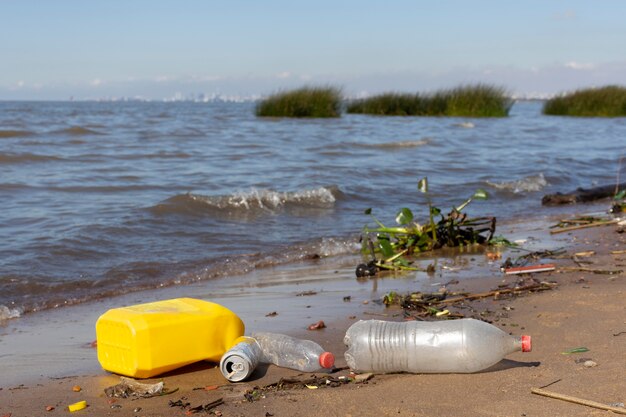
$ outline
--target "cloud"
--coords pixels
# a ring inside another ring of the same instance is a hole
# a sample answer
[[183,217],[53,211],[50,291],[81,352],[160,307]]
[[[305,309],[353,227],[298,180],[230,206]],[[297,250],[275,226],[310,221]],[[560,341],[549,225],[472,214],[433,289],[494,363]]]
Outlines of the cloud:
[[595,69],[595,65],[591,63],[581,63],[573,61],[571,61],[564,64],[565,67],[570,69],[579,70],[591,70]]
[[438,72],[413,70],[353,73],[306,73],[284,72],[285,78],[280,78],[276,74],[214,77],[210,76],[179,76],[135,77],[118,79],[97,79],[75,83],[39,84],[31,80],[17,81],[11,80],[10,84],[0,85],[0,97],[7,99],[65,99],[70,96],[80,99],[95,99],[115,97],[140,97],[157,100],[174,96],[177,91],[181,97],[197,97],[202,94],[209,97],[215,94],[222,96],[255,97],[262,96],[278,90],[300,87],[304,84],[334,85],[340,87],[350,97],[375,94],[388,91],[427,92],[462,84],[469,84],[481,82],[505,87],[510,92],[519,95],[535,92],[539,95],[547,95],[589,87],[613,84],[626,85],[626,60],[607,62],[586,62],[573,60],[557,62],[550,65],[525,67],[497,65],[468,67],[461,66]]

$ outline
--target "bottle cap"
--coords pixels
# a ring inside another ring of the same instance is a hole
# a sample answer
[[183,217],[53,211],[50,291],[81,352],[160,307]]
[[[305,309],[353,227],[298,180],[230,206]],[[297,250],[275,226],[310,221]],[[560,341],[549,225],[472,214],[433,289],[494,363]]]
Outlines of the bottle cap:
[[527,335],[523,335],[521,336],[522,348],[522,352],[529,352],[532,350],[531,337],[532,336]]
[[320,354],[319,361],[320,365],[324,368],[331,368],[334,366],[334,362],[335,360],[334,355],[330,352],[322,352],[324,353]]

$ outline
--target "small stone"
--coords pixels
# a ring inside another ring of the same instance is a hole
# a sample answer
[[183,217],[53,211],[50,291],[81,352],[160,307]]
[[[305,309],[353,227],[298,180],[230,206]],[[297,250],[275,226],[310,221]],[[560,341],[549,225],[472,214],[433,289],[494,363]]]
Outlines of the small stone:
[[372,378],[374,374],[372,373],[365,373],[361,374],[358,374],[354,376],[354,381],[357,383],[361,383],[367,381]]
[[583,363],[584,367],[589,368],[597,366],[597,364],[596,362],[591,360],[588,360]]
[[326,328],[326,327],[325,323],[321,320],[316,323],[309,325],[307,329],[310,330],[317,330],[321,329]]

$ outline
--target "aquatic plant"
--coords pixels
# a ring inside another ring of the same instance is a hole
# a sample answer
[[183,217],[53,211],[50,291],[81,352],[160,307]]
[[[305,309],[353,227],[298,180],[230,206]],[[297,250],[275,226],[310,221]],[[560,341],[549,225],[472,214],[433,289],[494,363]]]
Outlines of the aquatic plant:
[[304,118],[319,118],[340,117],[342,101],[341,90],[335,87],[303,87],[295,90],[279,92],[271,95],[258,103],[256,107],[256,115],[260,117],[281,117]]
[[614,85],[604,87],[598,88],[581,89],[570,93],[563,93],[545,102],[542,112],[546,115],[586,117],[626,117],[626,87]]
[[347,113],[393,116],[438,116],[461,117],[504,117],[508,115],[513,102],[503,88],[484,84],[459,86],[455,88],[440,90],[430,94],[386,93],[371,97],[350,102],[347,107]]
[[[365,209],[365,214],[370,216],[378,226],[372,228],[366,225],[361,235],[362,253],[371,255],[372,259],[369,263],[357,266],[356,275],[361,276],[375,275],[380,269],[395,270],[416,270],[407,257],[420,252],[446,247],[455,247],[477,243],[481,244],[489,242],[494,235],[496,224],[496,217],[487,217],[469,218],[461,211],[474,200],[483,200],[488,198],[487,193],[481,189],[476,190],[474,194],[444,216],[439,208],[432,205],[428,192],[428,182],[426,177],[418,181],[418,191],[426,195],[428,204],[429,218],[427,223],[421,224],[416,221],[411,209],[404,207],[399,210],[395,218],[396,226],[386,226],[372,214],[372,208]],[[438,215],[440,220],[434,221]]]

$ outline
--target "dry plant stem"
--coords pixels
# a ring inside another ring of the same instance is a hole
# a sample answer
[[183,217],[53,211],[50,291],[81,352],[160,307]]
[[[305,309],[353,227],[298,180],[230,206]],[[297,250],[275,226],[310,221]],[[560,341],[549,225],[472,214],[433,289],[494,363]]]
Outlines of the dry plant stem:
[[575,397],[567,395],[556,393],[549,391],[537,388],[532,388],[531,392],[535,394],[570,402],[591,407],[609,411],[619,414],[623,414],[626,415],[626,409],[622,408],[614,407],[593,401],[582,399]]
[[555,234],[576,230],[587,228],[603,226],[618,223],[617,219],[612,220],[597,222],[586,224],[582,224],[574,226],[560,228],[560,229],[551,230],[550,233]]
[[578,267],[561,267],[560,270],[561,272],[570,271],[588,272],[596,274],[600,274],[615,275],[620,274],[624,271],[620,270],[607,270],[587,268],[585,267],[580,266]]
[[526,286],[513,288],[506,288],[504,289],[491,291],[483,293],[471,294],[464,296],[456,297],[433,302],[433,304],[450,304],[458,302],[467,300],[471,300],[490,297],[493,296],[515,292],[538,290],[550,289],[557,284],[552,285],[545,283],[539,284],[534,284]]

